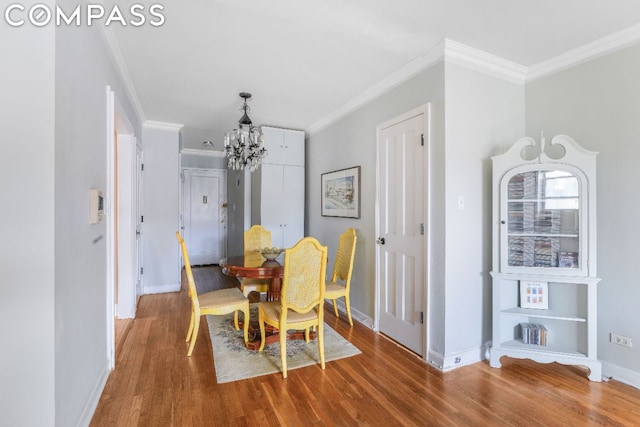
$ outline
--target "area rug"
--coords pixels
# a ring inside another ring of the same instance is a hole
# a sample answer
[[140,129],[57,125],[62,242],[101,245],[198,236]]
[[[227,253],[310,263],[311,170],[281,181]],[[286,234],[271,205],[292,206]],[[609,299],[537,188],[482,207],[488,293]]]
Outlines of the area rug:
[[[263,352],[248,350],[244,345],[242,330],[236,331],[233,325],[233,314],[225,316],[206,315],[212,344],[215,369],[218,383],[223,383],[281,372],[280,347],[278,342],[265,346]],[[287,368],[291,370],[312,365],[319,365],[319,357],[317,340],[313,340],[307,343],[303,340],[288,340],[287,345]],[[324,325],[325,343],[325,361],[328,362],[356,355],[362,352],[326,324]],[[252,304],[251,311],[251,317],[257,320],[257,304]]]

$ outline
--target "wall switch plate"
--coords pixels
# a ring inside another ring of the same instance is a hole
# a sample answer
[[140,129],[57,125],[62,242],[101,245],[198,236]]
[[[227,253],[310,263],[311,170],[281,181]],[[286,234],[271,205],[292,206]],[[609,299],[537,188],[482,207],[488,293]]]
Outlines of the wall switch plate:
[[632,338],[620,335],[614,333],[610,333],[610,342],[626,347],[631,348],[632,346]]

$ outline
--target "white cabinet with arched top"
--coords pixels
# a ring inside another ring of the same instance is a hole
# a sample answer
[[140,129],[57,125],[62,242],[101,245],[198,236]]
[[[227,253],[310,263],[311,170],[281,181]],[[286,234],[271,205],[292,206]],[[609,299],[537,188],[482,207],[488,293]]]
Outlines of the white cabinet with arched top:
[[543,363],[555,362],[588,367],[590,380],[599,381],[601,376],[601,365],[597,358],[597,285],[599,281],[596,268],[596,153],[584,149],[567,135],[557,135],[548,146],[543,136],[537,141],[530,137],[521,138],[504,154],[493,157],[493,289],[493,336],[490,365],[500,368],[502,357],[528,358]]

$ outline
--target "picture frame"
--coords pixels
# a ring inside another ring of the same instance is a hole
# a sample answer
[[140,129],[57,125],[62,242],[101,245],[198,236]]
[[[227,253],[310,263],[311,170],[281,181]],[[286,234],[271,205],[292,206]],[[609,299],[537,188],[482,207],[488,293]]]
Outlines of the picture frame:
[[527,309],[538,309],[547,310],[549,305],[548,282],[526,281],[520,281],[520,307]]
[[360,218],[360,166],[355,166],[349,168],[328,172],[321,174],[321,216],[329,217]]

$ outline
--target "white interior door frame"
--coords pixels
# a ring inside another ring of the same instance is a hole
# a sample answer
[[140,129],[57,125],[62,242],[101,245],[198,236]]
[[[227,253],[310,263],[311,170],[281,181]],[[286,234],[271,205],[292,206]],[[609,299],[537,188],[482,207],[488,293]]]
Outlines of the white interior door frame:
[[117,270],[118,278],[117,283],[116,314],[119,319],[134,318],[136,311],[137,255],[136,236],[136,185],[137,180],[136,161],[136,139],[134,135],[127,133],[128,129],[124,129],[118,125],[118,118],[116,118],[117,150],[118,209],[117,228],[117,246],[118,266]]
[[116,269],[119,253],[116,222],[116,207],[115,198],[118,197],[117,190],[117,170],[118,160],[116,154],[116,134],[122,135],[126,139],[125,135],[129,135],[135,146],[135,138],[132,125],[118,101],[111,87],[107,84],[106,89],[106,179],[105,204],[104,208],[106,225],[106,245],[107,249],[106,258],[106,343],[108,368],[112,370],[115,366],[115,334],[116,296],[115,287],[118,282]]
[[[423,200],[424,224],[424,232],[425,236],[424,243],[424,278],[425,288],[423,293],[424,323],[423,330],[425,334],[422,355],[423,359],[427,360],[429,345],[429,298],[430,284],[429,280],[430,266],[431,215],[430,208],[430,202],[431,192],[429,187],[431,170],[429,164],[431,157],[431,116],[430,112],[431,104],[427,103],[391,119],[378,125],[376,129],[376,173],[375,220],[374,224],[376,236],[380,236],[381,232],[380,214],[381,204],[380,187],[385,184],[382,180],[379,168],[379,151],[381,130],[410,119],[421,114],[424,118],[423,128],[424,132],[424,162],[423,187],[426,194]],[[373,330],[380,332],[381,301],[380,297],[381,279],[378,274],[381,260],[381,250],[380,245],[376,244],[375,257],[375,294]]]
[[106,261],[107,270],[106,279],[106,322],[107,330],[106,339],[107,359],[108,367],[111,371],[115,366],[115,275],[115,259],[116,255],[115,240],[115,216],[114,214],[115,176],[115,98],[114,93],[110,86],[106,86],[106,131],[107,150],[106,157],[107,165],[106,169],[107,175],[105,206],[106,230],[106,244],[107,248]]

